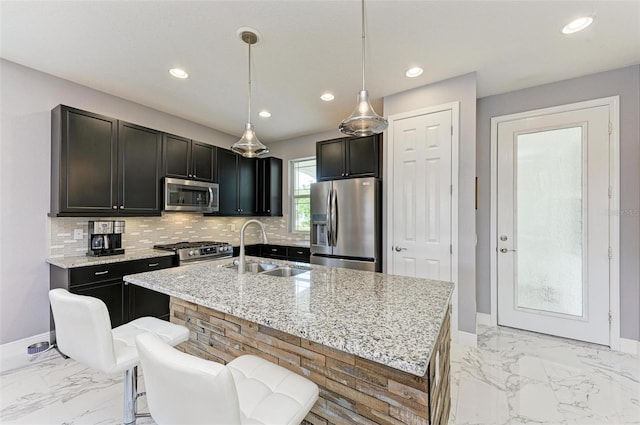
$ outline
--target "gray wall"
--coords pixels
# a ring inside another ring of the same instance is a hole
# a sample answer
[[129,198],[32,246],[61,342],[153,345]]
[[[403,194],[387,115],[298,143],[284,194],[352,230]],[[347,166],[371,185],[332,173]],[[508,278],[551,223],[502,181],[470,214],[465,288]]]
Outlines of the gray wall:
[[58,104],[65,104],[220,146],[229,147],[239,136],[232,136],[83,86],[0,59],[1,123],[0,138],[0,240],[0,344],[40,334],[49,331],[49,311],[48,296],[49,282],[48,267],[45,261],[48,248],[47,216],[50,200],[50,110]]
[[616,95],[620,95],[620,174],[621,178],[620,197],[620,265],[621,337],[640,340],[640,135],[640,65],[624,68],[495,96],[478,99],[477,156],[477,169],[479,180],[479,207],[477,217],[478,238],[477,261],[477,295],[478,311],[489,314],[491,309],[490,288],[490,158],[490,121],[491,117]]
[[458,327],[460,331],[476,334],[476,265],[475,244],[476,240],[475,193],[476,143],[476,74],[472,73],[385,97],[384,102],[385,117],[418,109],[456,101],[460,101],[459,156],[459,204],[458,213],[459,227],[458,250]]

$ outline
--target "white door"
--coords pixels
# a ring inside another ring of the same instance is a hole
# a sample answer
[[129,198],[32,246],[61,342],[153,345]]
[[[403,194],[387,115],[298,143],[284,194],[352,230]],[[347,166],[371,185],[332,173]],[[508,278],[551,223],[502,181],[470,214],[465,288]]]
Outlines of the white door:
[[609,106],[594,107],[502,122],[497,127],[497,237],[498,324],[585,341],[609,345]]
[[406,118],[394,121],[393,130],[393,188],[388,200],[393,204],[392,220],[392,274],[448,281],[452,280],[451,241],[452,141],[452,110],[446,110]]

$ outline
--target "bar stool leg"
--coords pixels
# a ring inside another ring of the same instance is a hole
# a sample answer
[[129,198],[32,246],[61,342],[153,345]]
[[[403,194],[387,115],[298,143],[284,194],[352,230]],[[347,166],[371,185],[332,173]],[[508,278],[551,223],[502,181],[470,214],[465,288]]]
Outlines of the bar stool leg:
[[124,386],[124,425],[134,425],[136,422],[136,414],[135,410],[137,389],[137,366],[125,371]]

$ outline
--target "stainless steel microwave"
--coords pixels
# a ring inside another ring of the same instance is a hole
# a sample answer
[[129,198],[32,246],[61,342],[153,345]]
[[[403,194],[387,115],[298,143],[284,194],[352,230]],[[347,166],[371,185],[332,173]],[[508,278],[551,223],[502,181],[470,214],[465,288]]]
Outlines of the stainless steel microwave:
[[210,213],[219,211],[219,185],[216,183],[211,183],[173,178],[164,178],[164,211],[198,212]]

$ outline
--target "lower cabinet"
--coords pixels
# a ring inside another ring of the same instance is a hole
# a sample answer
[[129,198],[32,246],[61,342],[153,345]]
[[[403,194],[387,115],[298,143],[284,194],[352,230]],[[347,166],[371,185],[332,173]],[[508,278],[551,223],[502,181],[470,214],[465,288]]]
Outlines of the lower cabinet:
[[[245,255],[257,256],[265,258],[269,258],[299,262],[310,263],[310,248],[304,247],[298,247],[270,244],[258,244],[254,245],[245,246]],[[238,256],[238,249],[234,249],[234,256]]]
[[75,286],[69,291],[79,295],[88,296],[100,299],[105,303],[108,309],[112,327],[116,327],[125,323],[125,310],[123,300],[123,281],[114,281],[110,282]]
[[[124,283],[123,276],[178,266],[177,257],[173,256],[163,256],[137,260],[119,262],[100,265],[80,267],[65,269],[50,264],[50,289],[63,288],[72,293],[98,298],[104,302],[109,312],[112,327],[116,327],[140,317],[150,316],[168,320],[169,316],[169,296],[148,289]],[[51,330],[55,329],[54,317],[51,317]]]

